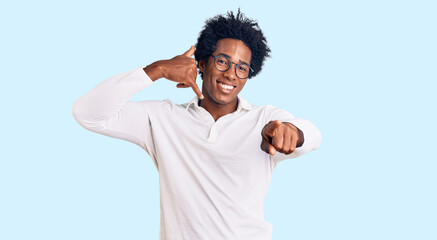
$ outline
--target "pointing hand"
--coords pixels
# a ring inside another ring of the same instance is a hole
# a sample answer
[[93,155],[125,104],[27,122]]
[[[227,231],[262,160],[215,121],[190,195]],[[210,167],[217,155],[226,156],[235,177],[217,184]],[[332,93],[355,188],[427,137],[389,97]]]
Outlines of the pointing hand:
[[278,120],[272,121],[265,125],[261,133],[262,137],[261,149],[267,153],[275,155],[277,151],[285,154],[289,154],[293,153],[298,146],[298,142],[302,142],[300,138],[299,130],[293,124],[289,123],[283,123]]

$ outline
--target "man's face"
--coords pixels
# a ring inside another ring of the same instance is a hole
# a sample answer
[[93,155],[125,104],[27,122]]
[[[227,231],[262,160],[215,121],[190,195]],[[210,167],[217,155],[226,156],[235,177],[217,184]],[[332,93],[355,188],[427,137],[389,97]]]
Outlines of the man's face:
[[[237,96],[244,86],[247,80],[248,79],[241,79],[236,76],[235,67],[234,63],[227,71],[224,72],[218,71],[214,65],[214,58],[210,56],[207,63],[200,61],[199,64],[199,68],[203,73],[203,79],[202,92],[206,99],[214,103],[221,105],[235,104],[237,100]],[[241,40],[231,39],[222,39],[218,41],[215,52],[213,52],[213,56],[221,55],[228,56],[230,61],[238,64],[247,63],[250,67],[251,51]]]

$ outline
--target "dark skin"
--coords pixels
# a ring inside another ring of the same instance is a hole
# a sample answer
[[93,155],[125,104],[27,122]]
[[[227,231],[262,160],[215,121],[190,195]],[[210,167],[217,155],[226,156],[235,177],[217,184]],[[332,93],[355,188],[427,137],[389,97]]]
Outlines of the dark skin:
[[[199,69],[203,74],[203,80],[202,91],[205,97],[201,102],[201,106],[211,113],[214,119],[216,120],[222,116],[233,112],[237,109],[238,101],[237,96],[243,88],[247,80],[248,79],[241,79],[236,76],[234,63],[226,72],[221,72],[216,69],[214,65],[214,60],[212,56],[206,61],[199,61]],[[216,49],[212,54],[213,56],[222,55],[229,56],[231,61],[238,64],[244,62],[250,64],[251,56],[251,51],[242,41],[233,39],[223,39],[218,41]],[[224,84],[232,88],[230,91],[222,88],[223,84]]]
[[[192,57],[196,49],[192,46],[188,51],[171,59],[158,61],[151,64],[143,69],[153,82],[161,78],[163,78],[176,82],[178,88],[186,88],[191,87],[200,100],[200,106],[207,110],[215,120],[236,110],[238,103],[238,94],[243,88],[247,80],[238,78],[235,73],[235,65],[233,64],[227,71],[223,72],[218,71],[214,65],[214,60],[211,56],[207,61],[199,61],[199,69],[203,74],[202,92],[196,83],[197,71],[196,61]],[[291,154],[298,147],[302,146],[304,139],[303,133],[291,123],[284,123],[278,120],[269,122],[265,125],[261,133],[262,137],[261,149],[269,154],[274,155],[278,152],[286,154]],[[239,64],[246,63],[250,65],[251,55],[251,51],[242,41],[234,39],[220,39],[217,44],[214,56],[220,54],[228,56],[232,62]]]

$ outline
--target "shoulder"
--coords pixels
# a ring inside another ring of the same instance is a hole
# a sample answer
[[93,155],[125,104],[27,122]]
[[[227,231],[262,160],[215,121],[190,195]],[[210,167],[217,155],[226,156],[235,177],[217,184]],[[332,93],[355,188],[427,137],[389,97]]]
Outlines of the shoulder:
[[253,110],[259,112],[261,112],[268,115],[271,114],[276,111],[286,111],[281,109],[280,109],[272,105],[267,105],[257,106],[250,103],[249,103],[243,99],[242,98],[242,102],[246,102],[243,104],[246,105],[249,110]]
[[241,108],[252,111],[252,110],[260,112],[270,113],[274,111],[280,109],[272,105],[268,105],[258,106],[251,103],[244,99],[239,97],[239,103]]
[[285,114],[289,113],[288,112],[284,110],[278,108],[272,105],[269,105],[257,106],[248,102],[247,100],[240,98],[239,99],[239,104],[240,104],[238,108],[240,108],[244,111],[245,109],[250,116],[255,116],[257,119],[265,124],[272,120],[280,119],[284,119],[284,118],[288,119],[291,117]]
[[295,118],[294,117],[294,116],[286,110],[278,108],[272,105],[265,105],[260,107],[259,107],[261,112],[263,113],[263,116],[265,116],[267,122],[274,120],[288,121]]
[[164,99],[166,100],[149,100],[137,102],[143,106],[146,111],[151,112],[158,112],[173,111],[176,109],[182,109],[186,108],[185,104],[176,104],[170,100],[168,99]]

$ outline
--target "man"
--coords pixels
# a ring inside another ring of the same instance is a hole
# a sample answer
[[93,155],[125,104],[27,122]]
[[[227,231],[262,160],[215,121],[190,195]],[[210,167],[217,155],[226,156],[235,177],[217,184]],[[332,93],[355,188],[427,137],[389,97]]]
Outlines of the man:
[[[238,240],[266,240],[272,238],[272,227],[264,218],[263,204],[274,168],[283,159],[296,157],[317,148],[320,143],[321,136],[315,125],[304,119],[296,119],[289,113],[271,106],[257,107],[238,97],[247,80],[260,72],[263,62],[270,52],[262,32],[254,21],[248,19],[239,11],[235,16],[231,11],[227,16],[218,16],[207,21],[205,27],[200,34],[197,44],[184,53],[168,60],[157,61],[143,68],[137,69],[109,78],[75,102],[73,109],[74,118],[84,127],[92,131],[133,142],[146,150],[154,162],[159,174],[161,205],[161,222],[160,239],[171,240]],[[174,104],[170,100],[133,102],[129,100],[138,92],[162,78],[177,82],[177,87],[191,87],[197,96],[185,104]],[[196,83],[197,67],[203,81],[201,92]]]

